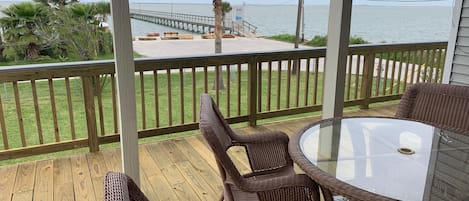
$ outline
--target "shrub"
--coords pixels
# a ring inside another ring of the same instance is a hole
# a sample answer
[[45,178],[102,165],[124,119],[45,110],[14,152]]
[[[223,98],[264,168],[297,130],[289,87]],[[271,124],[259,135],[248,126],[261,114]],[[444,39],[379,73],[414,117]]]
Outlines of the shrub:
[[365,40],[359,36],[351,36],[349,39],[349,44],[369,44],[370,42]]
[[[311,40],[304,44],[307,45],[317,47],[327,46],[327,35],[322,36],[320,35],[316,35]],[[368,44],[369,42],[358,36],[351,36],[349,40],[349,44]]]
[[269,37],[267,38],[270,39],[280,41],[292,43],[296,42],[295,41],[296,36],[291,34],[280,34],[278,35],[277,35]]
[[326,46],[327,44],[327,35],[323,36],[319,35],[315,35],[311,40],[305,43],[305,45],[311,46],[318,47]]

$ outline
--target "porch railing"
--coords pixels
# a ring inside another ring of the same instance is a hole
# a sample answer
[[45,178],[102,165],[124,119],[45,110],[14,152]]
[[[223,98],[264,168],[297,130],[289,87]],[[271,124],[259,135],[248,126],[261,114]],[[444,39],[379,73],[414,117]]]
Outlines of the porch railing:
[[[322,106],[324,61],[326,48],[316,48],[286,51],[211,55],[147,59],[137,59],[135,72],[139,137],[148,137],[198,129],[198,98],[201,93],[211,93],[230,123],[248,122],[254,126],[258,120],[295,114],[320,111]],[[0,69],[0,130],[1,134],[0,153],[0,160],[2,160],[85,147],[89,147],[90,151],[99,151],[99,145],[119,141],[117,114],[116,86],[114,72],[114,63],[110,61],[100,61],[5,67]],[[360,106],[365,109],[371,103],[399,99],[407,87],[417,82],[441,82],[447,42],[377,45],[363,45],[350,47],[348,59],[345,96],[346,106]]]

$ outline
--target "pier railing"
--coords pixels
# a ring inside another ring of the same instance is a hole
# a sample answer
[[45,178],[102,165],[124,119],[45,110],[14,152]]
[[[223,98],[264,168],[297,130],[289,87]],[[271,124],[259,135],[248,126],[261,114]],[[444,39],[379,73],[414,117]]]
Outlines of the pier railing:
[[[258,120],[295,114],[320,111],[322,106],[324,61],[326,48],[316,48],[286,51],[194,56],[190,57],[150,58],[136,60],[136,69],[135,74],[137,91],[138,135],[142,138],[198,129],[198,98],[201,93],[211,94],[230,123],[246,122],[255,126]],[[114,72],[114,63],[110,61],[97,61],[4,67],[0,69],[0,130],[1,134],[0,153],[0,160],[8,159],[85,147],[89,147],[90,151],[98,151],[100,145],[119,141],[117,114],[116,86]],[[443,42],[429,43],[380,45],[363,45],[350,47],[348,58],[345,97],[346,106],[360,106],[365,108],[371,103],[399,99],[407,87],[418,82],[441,82],[444,59],[447,43]]]
[[[130,16],[135,19],[177,28],[195,32],[206,33],[214,31],[215,19],[213,16],[205,16],[189,14],[169,12],[153,11],[149,10],[131,9],[130,12]],[[231,23],[225,23],[225,29],[231,33],[236,34],[242,36],[249,36],[255,34],[257,27],[244,20],[240,21],[241,22],[234,21]]]
[[145,14],[153,16],[155,16],[168,19],[177,19],[175,20],[194,22],[206,24],[211,24],[213,25],[215,20],[214,17],[208,16],[197,15],[169,12],[156,11],[148,10],[143,10],[131,9],[131,13],[140,14]]

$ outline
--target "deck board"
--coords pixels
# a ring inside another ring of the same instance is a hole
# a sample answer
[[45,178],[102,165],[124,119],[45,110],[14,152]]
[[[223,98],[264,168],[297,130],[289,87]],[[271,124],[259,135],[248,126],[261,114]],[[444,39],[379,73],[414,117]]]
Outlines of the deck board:
[[108,170],[108,169],[104,161],[105,161],[103,156],[101,152],[97,152],[99,153],[90,153],[86,154],[86,157],[88,162],[88,166],[90,173],[91,180],[93,184],[93,188],[95,189],[95,195],[97,199],[102,198],[103,198],[103,194],[104,190],[103,185],[103,180],[105,175]]
[[11,198],[13,190],[15,183],[18,165],[11,165],[10,166],[2,167],[0,169],[0,201],[6,201],[11,200]]
[[36,166],[36,175],[34,189],[34,200],[53,200],[53,167],[53,160],[45,160],[43,161],[37,161]]
[[141,178],[146,177],[146,179],[142,179],[143,182],[148,182],[147,184],[143,183],[142,189],[144,193],[150,197],[156,198],[158,200],[178,200],[174,193],[172,193],[172,188],[160,170],[160,168],[156,162],[155,162],[151,156],[151,154],[145,146],[144,146],[139,149],[139,156],[141,167]]
[[175,193],[179,200],[201,200],[191,187],[182,174],[179,170],[177,164],[172,160],[173,154],[168,152],[164,147],[166,143],[170,143],[167,141],[163,141],[158,143],[152,144],[147,146],[152,154],[153,159],[160,164],[159,166],[163,175],[170,184],[174,193]]
[[28,163],[20,164],[18,167],[15,184],[13,192],[12,200],[32,200],[33,198],[33,194],[34,186],[36,171],[36,163],[34,162],[26,162]]
[[75,196],[75,200],[80,201],[100,200],[95,195],[95,190],[93,186],[90,174],[88,167],[88,162],[85,155],[77,155],[71,157],[71,161],[72,175],[74,187]]
[[54,201],[62,201],[73,200],[75,196],[73,182],[72,178],[71,165],[70,158],[58,158],[60,159],[55,159],[53,163],[53,185]]
[[[103,179],[106,171],[122,171],[120,149],[104,149],[97,153],[89,153],[59,158],[0,167],[0,201],[21,200],[54,200],[58,201],[73,200],[103,200]],[[201,135],[193,136],[141,144],[139,150],[141,173],[141,187],[144,193],[152,200],[218,200],[222,190],[221,180],[213,154]],[[298,119],[265,124],[254,127],[248,127],[235,129],[236,132],[245,134],[273,130],[280,130],[290,135],[306,125],[319,120],[321,117],[308,117]],[[356,111],[348,112],[344,116],[393,116],[396,109],[395,105]],[[238,148],[230,151],[241,171],[245,172],[249,171],[249,164],[244,154],[244,150]]]

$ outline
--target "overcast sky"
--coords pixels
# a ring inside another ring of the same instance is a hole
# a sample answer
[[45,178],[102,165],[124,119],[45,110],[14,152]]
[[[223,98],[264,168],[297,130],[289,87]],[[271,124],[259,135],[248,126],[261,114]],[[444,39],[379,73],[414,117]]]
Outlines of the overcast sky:
[[[405,5],[414,6],[419,5],[426,6],[424,5],[435,6],[435,5],[442,6],[450,6],[453,4],[453,0],[353,0],[353,3],[358,5]],[[269,1],[263,0],[225,0],[233,4],[242,4],[243,2],[247,4],[297,4],[299,0],[267,0]],[[130,0],[130,2],[137,3],[141,2],[144,3],[211,3],[211,0]],[[328,4],[329,0],[304,0],[306,4]]]

